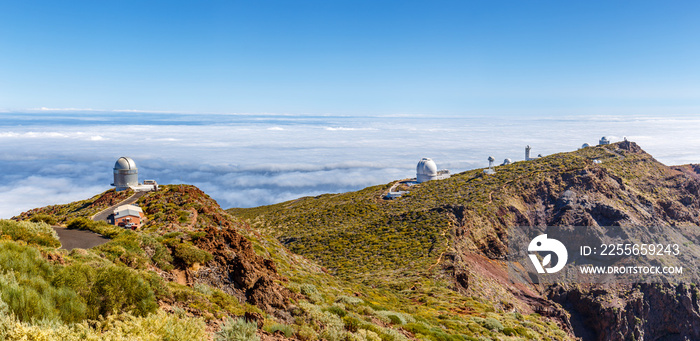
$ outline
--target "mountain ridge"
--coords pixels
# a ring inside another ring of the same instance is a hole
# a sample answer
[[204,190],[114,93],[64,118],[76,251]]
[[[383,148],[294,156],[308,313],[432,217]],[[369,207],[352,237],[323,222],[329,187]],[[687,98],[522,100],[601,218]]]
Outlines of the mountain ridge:
[[[147,194],[138,201],[149,221],[136,233],[86,219],[131,193],[109,191],[84,201],[35,209],[14,218],[20,220],[52,219],[61,224],[95,231],[113,238],[109,243],[89,250],[64,251],[47,248],[45,259],[62,272],[65,266],[89,266],[97,271],[114,265],[149,281],[160,310],[171,317],[183,313],[207,321],[209,337],[237,324],[226,320],[227,316],[241,317],[257,325],[254,335],[263,339],[334,340],[486,340],[569,340],[580,336],[585,340],[657,339],[664,337],[698,337],[692,326],[700,323],[697,288],[684,284],[598,286],[572,285],[541,286],[511,282],[504,266],[509,226],[576,225],[599,229],[612,225],[640,228],[650,223],[677,227],[690,242],[696,243],[700,204],[700,167],[693,165],[667,167],[629,141],[604,146],[592,147],[498,167],[494,175],[485,175],[480,168],[459,173],[448,179],[419,184],[401,198],[389,201],[382,198],[391,183],[351,192],[308,197],[274,205],[245,209],[224,210],[202,191],[190,185],[165,185],[161,191]],[[654,313],[649,306],[663,304],[664,311]],[[33,239],[10,237],[11,244]],[[679,308],[687,313],[674,314]]]
[[[697,165],[664,166],[633,142],[626,141],[608,145],[591,147],[497,167],[495,175],[485,175],[480,168],[459,173],[448,179],[423,183],[412,187],[408,195],[389,201],[381,201],[381,195],[391,184],[379,185],[355,192],[297,199],[291,202],[249,209],[229,209],[230,213],[241,216],[258,229],[269,229],[293,251],[309,257],[330,268],[341,276],[354,277],[355,268],[332,253],[320,252],[309,246],[331,242],[330,249],[334,247],[331,240],[362,255],[368,243],[381,229],[365,228],[374,224],[381,226],[392,219],[403,221],[434,238],[444,237],[444,247],[436,249],[427,244],[421,245],[424,250],[434,250],[424,263],[405,264],[409,272],[425,274],[425,268],[433,272],[427,276],[445,279],[453,290],[488,299],[496,306],[501,296],[513,308],[550,315],[564,329],[576,334],[587,334],[590,340],[622,340],[629,337],[640,338],[679,333],[692,338],[700,337],[694,328],[679,330],[666,326],[675,323],[670,318],[666,324],[631,306],[602,304],[591,293],[601,288],[571,288],[571,297],[543,287],[523,288],[509,283],[502,270],[507,248],[507,228],[514,226],[583,226],[605,230],[605,226],[625,226],[637,230],[656,225],[671,226],[682,231],[684,242],[698,243],[697,226],[700,222],[700,185]],[[612,286],[603,290],[612,294],[616,292],[632,292],[643,298],[641,305],[654,301],[665,301],[667,306],[682,307],[679,300],[664,296],[664,290],[647,290],[640,287]],[[622,308],[636,311],[646,323],[612,311]],[[686,321],[700,322],[697,306],[690,306]],[[362,273],[367,269],[366,258],[350,255]],[[363,276],[370,281],[383,277],[381,267],[372,267],[376,272]],[[588,302],[586,310],[571,303],[577,295]],[[409,282],[415,279],[393,271],[389,277]],[[410,248],[398,248],[399,258],[411,259]],[[682,286],[668,289],[684,291],[692,298],[696,291]],[[380,241],[368,251],[390,249]],[[616,317],[605,323],[597,323],[601,316]],[[700,258],[696,251],[690,259]],[[421,217],[419,223],[410,217]],[[591,336],[584,329],[594,330]],[[366,225],[356,224],[363,219]]]

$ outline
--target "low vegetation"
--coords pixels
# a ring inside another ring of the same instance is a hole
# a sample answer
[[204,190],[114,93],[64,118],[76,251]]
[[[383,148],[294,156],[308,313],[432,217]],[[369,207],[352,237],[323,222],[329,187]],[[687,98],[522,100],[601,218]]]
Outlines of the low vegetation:
[[[178,339],[255,340],[265,333],[300,340],[569,340],[569,336],[551,321],[534,314],[519,314],[511,309],[477,297],[461,295],[450,288],[453,284],[432,276],[428,269],[449,246],[451,222],[440,211],[432,209],[395,210],[377,196],[386,185],[342,196],[330,195],[286,204],[291,219],[269,222],[269,208],[259,209],[266,224],[254,223],[261,229],[252,229],[243,221],[221,210],[213,200],[192,186],[176,185],[145,196],[138,201],[147,215],[148,223],[138,231],[127,230],[87,219],[89,214],[67,208],[52,206],[21,216],[37,222],[6,222],[26,229],[4,241],[7,257],[0,259],[4,275],[0,279],[3,302],[27,302],[0,304],[7,312],[0,323],[0,331],[9,339],[130,339],[157,340]],[[255,306],[229,286],[196,274],[217,273],[221,254],[201,247],[211,228],[215,230],[234,229],[243,236],[259,256],[270,260],[280,277],[274,280],[291,293],[283,307]],[[109,242],[88,250],[62,250],[47,242],[30,242],[35,235],[49,232],[46,222],[53,219],[69,228],[90,230],[112,238]],[[299,223],[299,234],[294,241],[273,229],[278,222],[282,233]],[[14,291],[27,297],[17,301],[4,293]],[[288,250],[290,249],[320,261],[327,268]],[[355,252],[348,252],[342,243],[357,246]],[[344,224],[337,224],[340,216],[349,218]],[[256,215],[247,210],[245,216],[255,220]],[[49,212],[71,212],[69,217]],[[322,227],[327,229],[324,234],[313,230]],[[314,207],[325,211],[311,212]]]

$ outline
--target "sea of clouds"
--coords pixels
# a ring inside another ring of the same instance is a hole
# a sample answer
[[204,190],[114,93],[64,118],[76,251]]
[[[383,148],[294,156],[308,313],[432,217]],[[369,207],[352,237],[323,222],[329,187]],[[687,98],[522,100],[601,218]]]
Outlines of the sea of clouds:
[[603,135],[614,141],[626,138],[636,142],[659,161],[670,164],[700,163],[700,119],[692,116],[656,116],[488,117],[390,116],[383,117],[288,115],[198,115],[126,112],[70,112],[0,113],[0,218],[8,218],[28,209],[89,198],[110,188],[113,163],[121,156],[133,157],[138,167],[140,179],[154,179],[163,184],[183,183],[196,185],[218,201],[222,207],[249,207],[276,203],[300,197],[357,190],[369,186],[415,176],[415,165],[421,157],[432,157],[440,168],[450,169],[454,173],[487,166],[487,157],[493,155],[499,164],[505,157],[516,161],[524,159],[524,146],[530,144],[533,155],[575,150],[585,142],[594,145]]

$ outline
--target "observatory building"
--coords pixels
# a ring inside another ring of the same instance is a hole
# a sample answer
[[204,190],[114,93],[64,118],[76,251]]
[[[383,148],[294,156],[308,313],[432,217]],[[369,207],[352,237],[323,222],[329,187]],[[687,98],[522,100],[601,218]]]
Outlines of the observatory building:
[[606,145],[610,144],[610,142],[604,135],[599,141],[599,145]]
[[445,169],[438,171],[435,163],[432,159],[428,158],[422,158],[417,165],[417,170],[416,181],[419,183],[426,182],[432,180],[440,180],[445,179],[450,177],[449,170]]
[[114,178],[114,182],[111,186],[115,186],[117,191],[126,190],[134,186],[138,186],[138,170],[132,158],[126,157],[120,157],[116,162],[113,170]]
[[495,170],[493,169],[494,165],[495,158],[493,156],[489,156],[488,159],[489,163],[489,167],[486,169],[484,171],[485,174],[489,174],[490,175],[495,174]]
[[158,189],[158,185],[155,180],[145,180],[143,184],[140,184],[138,180],[138,170],[134,161],[129,157],[120,157],[116,162],[113,171],[114,181],[111,185],[116,187],[116,191],[120,191],[130,189],[137,191],[154,191]]

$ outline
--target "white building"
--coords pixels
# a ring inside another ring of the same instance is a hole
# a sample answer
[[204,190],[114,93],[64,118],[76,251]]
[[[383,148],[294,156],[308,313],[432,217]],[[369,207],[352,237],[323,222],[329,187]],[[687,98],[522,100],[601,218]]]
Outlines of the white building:
[[604,136],[600,139],[599,144],[600,145],[606,145],[610,144],[610,141]]
[[438,171],[435,163],[432,159],[428,158],[422,158],[417,165],[417,172],[416,179],[418,183],[426,182],[432,180],[440,180],[445,179],[450,177],[449,170],[444,169]]

